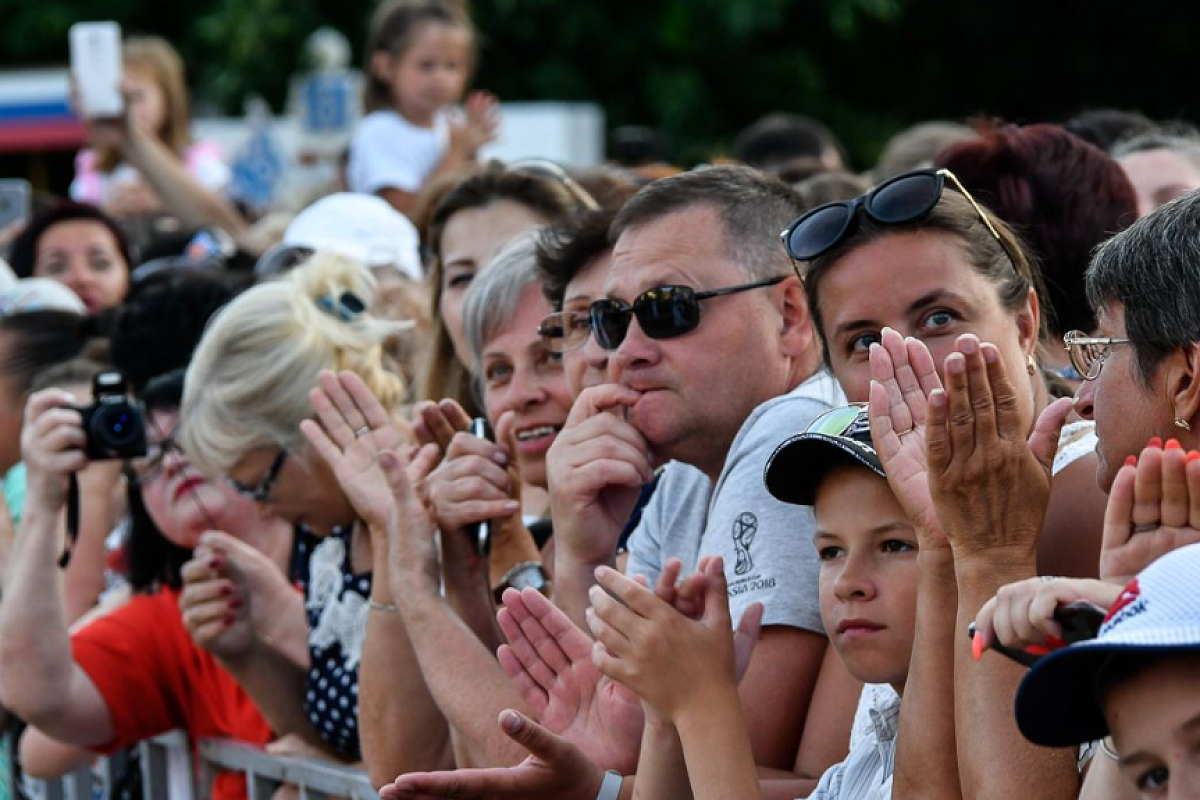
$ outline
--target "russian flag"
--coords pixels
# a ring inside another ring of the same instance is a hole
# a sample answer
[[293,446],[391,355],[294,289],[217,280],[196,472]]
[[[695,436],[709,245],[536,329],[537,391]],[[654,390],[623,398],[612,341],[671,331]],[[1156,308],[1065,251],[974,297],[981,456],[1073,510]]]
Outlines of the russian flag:
[[0,152],[32,152],[74,149],[83,145],[87,140],[86,129],[69,106],[69,71],[65,69],[15,71],[0,73]]

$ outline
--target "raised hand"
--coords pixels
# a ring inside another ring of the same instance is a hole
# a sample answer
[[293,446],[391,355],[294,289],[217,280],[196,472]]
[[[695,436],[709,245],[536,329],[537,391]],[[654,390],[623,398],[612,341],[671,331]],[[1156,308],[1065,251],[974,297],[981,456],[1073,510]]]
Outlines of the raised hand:
[[441,463],[430,475],[427,484],[427,492],[435,516],[442,531],[448,535],[460,534],[464,528],[483,521],[507,518],[520,512],[520,501],[516,499],[517,487],[509,469],[511,458],[504,446],[466,432],[457,432],[452,438]]
[[[689,700],[724,687],[732,688],[736,681],[736,660],[722,560],[716,557],[707,566],[703,611],[700,619],[689,619],[641,584],[607,567],[598,571],[599,586],[592,588],[592,607],[588,620],[597,641],[593,648],[593,660],[604,674],[630,688],[666,720],[674,722]],[[755,639],[761,619],[761,605],[755,605],[743,617],[742,634]]]
[[1158,440],[1152,440],[1137,459],[1131,457],[1119,471],[1110,490],[1106,512],[1100,562],[1101,579],[1124,585],[1153,561],[1170,551],[1200,541],[1200,453],[1187,453],[1172,439],[1164,450]]
[[385,527],[390,582],[399,605],[403,608],[406,589],[437,594],[440,590],[441,573],[437,541],[437,524],[422,498],[418,488],[435,466],[437,453],[433,445],[424,445],[411,460],[394,450],[382,450],[377,457],[377,462],[386,483],[391,501]]
[[458,432],[468,430],[471,418],[457,401],[448,398],[436,403],[429,401],[423,401],[416,404],[413,410],[413,432],[418,444],[435,444],[442,453],[446,451],[454,435]]
[[513,768],[465,769],[431,773],[413,773],[400,776],[395,782],[380,789],[382,800],[427,800],[444,797],[483,800],[593,800],[597,795],[604,776],[603,770],[591,761],[574,745],[512,709],[500,714],[499,724],[506,735],[529,751],[531,755]]
[[872,379],[870,389],[870,419],[872,440],[893,490],[909,518],[915,523],[922,551],[949,546],[930,495],[926,450],[927,398],[933,392],[942,388],[932,357],[922,341],[912,338],[904,339],[893,329],[883,328],[881,342],[871,347],[869,356]]
[[474,91],[464,100],[462,118],[450,120],[450,148],[464,157],[470,159],[476,158],[479,148],[497,138],[500,121],[499,102],[495,95],[482,91]]
[[389,521],[393,502],[392,493],[378,465],[379,454],[386,451],[395,451],[405,447],[407,442],[386,411],[357,374],[351,371],[333,372],[323,371],[320,376],[320,387],[312,390],[309,395],[318,419],[301,422],[301,430],[329,466],[359,517],[373,530],[383,530]]
[[1013,563],[1032,564],[1050,492],[1052,468],[1059,432],[1072,406],[1070,398],[1060,398],[1043,412],[1028,437],[1021,424],[1015,391],[1006,374],[997,348],[967,333],[956,342],[956,351],[946,358],[944,370],[946,390],[935,390],[929,395],[927,433],[927,458],[931,498],[957,560],[986,554],[989,559],[1007,552]]
[[504,607],[498,614],[499,623],[509,642],[497,651],[500,664],[530,707],[547,728],[574,744],[596,765],[624,773],[632,772],[636,765],[644,719],[641,701],[626,688],[603,676],[592,662],[592,640],[559,609],[534,589],[509,590],[503,595]]

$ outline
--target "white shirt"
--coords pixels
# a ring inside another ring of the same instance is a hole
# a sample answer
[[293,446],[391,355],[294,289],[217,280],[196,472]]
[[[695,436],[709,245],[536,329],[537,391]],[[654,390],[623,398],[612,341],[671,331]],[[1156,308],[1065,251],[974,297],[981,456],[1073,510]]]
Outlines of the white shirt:
[[419,191],[449,148],[449,126],[445,114],[438,113],[433,128],[423,128],[414,125],[394,111],[383,110],[371,113],[360,122],[352,140],[347,174],[350,191],[375,194],[386,187],[412,193]]

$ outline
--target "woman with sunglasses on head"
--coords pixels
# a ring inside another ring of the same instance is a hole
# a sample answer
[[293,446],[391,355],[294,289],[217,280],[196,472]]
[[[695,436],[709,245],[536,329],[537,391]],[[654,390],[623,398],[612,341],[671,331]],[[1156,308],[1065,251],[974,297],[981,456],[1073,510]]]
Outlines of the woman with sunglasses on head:
[[[1043,325],[1039,306],[1040,275],[1010,228],[980,207],[948,170],[922,170],[893,178],[856,200],[822,206],[797,219],[784,234],[784,245],[799,267],[812,315],[823,344],[826,361],[851,401],[866,401],[871,380],[868,352],[887,328],[924,342],[939,372],[961,334],[969,333],[995,345],[1017,390],[1018,412],[1027,430],[1052,399],[1035,357]],[[1105,498],[1095,485],[1094,435],[1086,424],[1065,428],[1056,465],[1054,491],[1037,553],[1040,573],[1093,578],[1097,573]]]
[[390,665],[406,660],[377,646],[407,638],[381,635],[380,630],[401,625],[387,581],[388,546],[384,525],[391,508],[390,495],[371,494],[372,486],[337,475],[345,463],[329,463],[309,444],[300,426],[318,410],[322,371],[352,370],[385,410],[391,424],[377,432],[358,417],[351,438],[378,440],[388,449],[406,445],[407,425],[399,418],[405,386],[385,362],[383,340],[405,327],[366,313],[375,287],[369,268],[334,254],[319,252],[281,278],[257,285],[238,296],[213,318],[197,348],[188,371],[182,415],[182,446],[196,466],[207,475],[222,476],[242,495],[258,504],[262,513],[284,519],[295,527],[304,559],[300,567],[308,617],[310,662],[307,673],[281,672],[261,640],[247,642],[230,667],[261,704],[292,720],[301,707],[307,722],[294,732],[307,739],[314,731],[329,750],[350,761],[361,760],[358,695],[370,693],[369,680],[385,683],[381,696],[391,698],[363,710],[375,714],[405,713],[421,722],[423,737],[399,749],[416,763],[439,763],[446,742],[444,724],[428,699],[419,674],[393,674]]
[[[233,678],[191,640],[180,606],[182,568],[203,533],[216,528],[261,553],[282,579],[291,537],[288,528],[261,518],[248,503],[222,484],[204,478],[173,445],[182,388],[181,373],[150,383],[143,396],[147,412],[147,454],[129,463],[130,577],[135,594],[129,602],[74,632],[66,629],[58,590],[59,521],[66,502],[68,477],[86,465],[82,422],[70,395],[55,388],[36,393],[30,398],[22,441],[28,470],[26,513],[19,530],[0,614],[0,698],[31,725],[22,746],[33,764],[46,752],[61,754],[61,742],[106,753],[173,729],[184,728],[192,740],[212,736],[264,744],[271,738],[271,726]],[[246,795],[241,780],[223,775],[216,784],[214,797],[234,798]],[[281,610],[274,621],[281,627],[263,631],[263,635],[278,635],[290,620],[301,622],[298,598],[288,614]]]

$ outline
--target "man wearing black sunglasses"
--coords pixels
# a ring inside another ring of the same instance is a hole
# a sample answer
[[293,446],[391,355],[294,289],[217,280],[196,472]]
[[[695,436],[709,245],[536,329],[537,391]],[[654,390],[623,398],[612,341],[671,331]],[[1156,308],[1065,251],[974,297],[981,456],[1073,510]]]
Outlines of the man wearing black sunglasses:
[[[702,555],[723,555],[735,622],[753,601],[765,604],[764,631],[741,689],[759,765],[791,770],[826,643],[819,618],[811,510],[779,503],[765,491],[762,475],[767,459],[780,440],[843,400],[835,382],[819,370],[820,355],[807,314],[803,291],[775,230],[799,211],[798,199],[786,186],[743,167],[713,167],[659,181],[641,190],[619,213],[611,231],[615,244],[604,297],[589,308],[590,335],[609,352],[608,383],[583,390],[547,459],[556,542],[555,601],[583,628],[594,566],[611,561],[612,546],[640,488],[658,465],[668,465],[631,541],[628,574],[644,574],[653,582],[670,556],[680,557],[688,574]],[[839,731],[805,732],[836,741]]]

